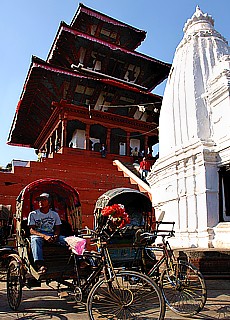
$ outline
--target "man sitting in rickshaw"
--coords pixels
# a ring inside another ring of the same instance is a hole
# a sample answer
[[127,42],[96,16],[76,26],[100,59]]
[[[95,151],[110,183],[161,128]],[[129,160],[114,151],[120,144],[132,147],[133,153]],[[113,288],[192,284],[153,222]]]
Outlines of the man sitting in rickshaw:
[[43,247],[44,241],[49,243],[53,243],[58,242],[63,245],[66,245],[65,237],[60,235],[60,227],[62,223],[59,216],[57,212],[50,210],[50,195],[47,193],[43,193],[36,199],[39,205],[39,209],[30,212],[28,219],[28,225],[30,229],[31,239],[31,248],[35,265],[37,269],[39,274],[42,274],[46,272],[47,268],[46,268],[43,256]]

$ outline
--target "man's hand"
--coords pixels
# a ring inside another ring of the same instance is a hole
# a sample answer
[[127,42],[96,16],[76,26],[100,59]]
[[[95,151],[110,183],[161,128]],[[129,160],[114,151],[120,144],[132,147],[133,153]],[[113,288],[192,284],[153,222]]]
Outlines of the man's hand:
[[50,243],[54,242],[53,236],[45,235],[43,237],[45,241],[46,241]]
[[45,235],[44,236],[44,240],[50,242],[48,243],[53,243],[57,241],[58,239],[58,235],[49,236]]
[[56,234],[54,234],[52,238],[54,243],[55,242],[58,240],[58,235]]

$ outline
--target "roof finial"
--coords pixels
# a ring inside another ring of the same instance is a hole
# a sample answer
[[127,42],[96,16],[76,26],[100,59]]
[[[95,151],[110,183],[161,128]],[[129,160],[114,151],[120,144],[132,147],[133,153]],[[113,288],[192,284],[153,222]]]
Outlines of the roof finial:
[[203,13],[198,4],[196,7],[196,10],[193,16],[200,17],[200,18],[203,17],[207,17],[208,15]]
[[189,18],[185,24],[184,28],[184,32],[186,32],[190,26],[197,22],[201,21],[209,23],[213,28],[214,24],[214,20],[211,16],[206,13],[204,14],[200,8],[198,4],[196,7],[196,11],[195,12],[191,18],[190,20]]

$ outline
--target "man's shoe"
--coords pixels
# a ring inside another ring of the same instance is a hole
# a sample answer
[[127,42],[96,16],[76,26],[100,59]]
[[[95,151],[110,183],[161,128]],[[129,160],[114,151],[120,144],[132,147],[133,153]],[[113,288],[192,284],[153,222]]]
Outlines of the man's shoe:
[[46,273],[47,269],[45,266],[41,266],[38,271],[38,274],[42,274]]

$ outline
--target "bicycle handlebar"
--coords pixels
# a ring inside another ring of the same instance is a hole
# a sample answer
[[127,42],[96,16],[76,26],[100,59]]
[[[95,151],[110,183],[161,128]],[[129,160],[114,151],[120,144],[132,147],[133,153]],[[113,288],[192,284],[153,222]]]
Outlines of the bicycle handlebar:
[[[158,237],[156,236],[167,237],[173,237],[175,234],[174,228],[175,222],[170,222],[156,221],[156,228],[157,229],[152,232],[145,232],[141,233],[141,231],[138,236],[139,240],[141,240],[140,238],[147,240],[154,240]],[[103,239],[103,241],[107,242],[113,237],[115,233],[119,232],[120,235],[125,232],[128,227],[127,225],[126,227],[125,227],[121,229],[118,228],[111,233],[106,230],[103,228],[100,230],[94,230],[87,228],[87,227],[78,231],[78,235],[83,238],[90,239],[91,239],[91,241],[97,242],[99,238]],[[159,229],[160,225],[170,225],[172,226],[171,230],[161,229]]]
[[174,236],[175,232],[176,231],[170,230],[171,231],[167,230],[157,230],[152,233],[146,232],[142,233],[140,236],[145,238],[146,239],[156,238],[157,236],[166,237],[170,237]]
[[107,242],[113,237],[115,233],[119,232],[120,235],[122,235],[122,231],[123,231],[123,233],[125,228],[121,229],[118,228],[111,233],[106,230],[103,228],[100,230],[93,230],[86,227],[86,228],[78,230],[78,236],[83,238],[85,239],[89,239],[93,242],[97,242],[99,239],[99,238],[106,242]]
[[[175,231],[173,230],[174,228],[175,222],[168,222],[156,221],[156,230],[155,230],[152,232],[144,232],[139,236],[147,240],[155,240],[157,236],[166,237],[171,237],[175,235]],[[160,225],[170,225],[172,226],[171,230],[165,229],[159,229]]]

